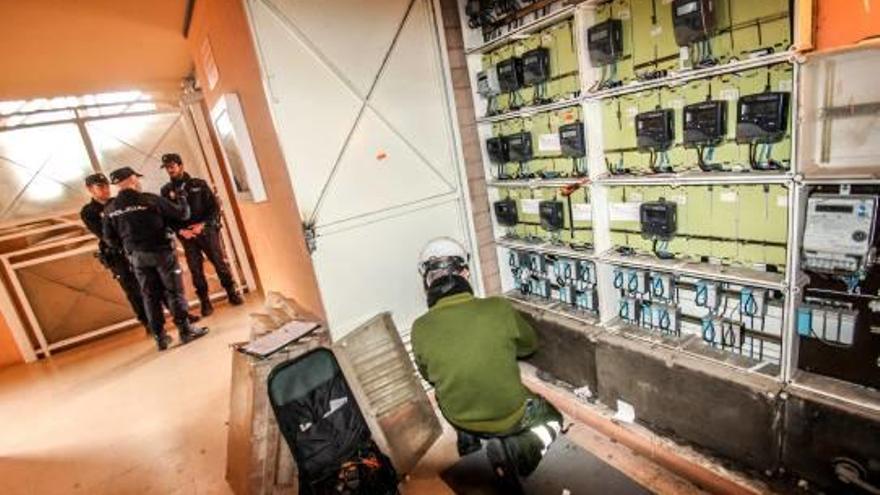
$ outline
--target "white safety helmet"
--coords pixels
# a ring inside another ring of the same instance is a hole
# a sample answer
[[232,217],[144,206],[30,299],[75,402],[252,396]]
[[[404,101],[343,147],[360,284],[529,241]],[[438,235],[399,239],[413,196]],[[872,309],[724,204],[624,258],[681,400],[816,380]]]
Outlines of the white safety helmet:
[[428,242],[421,252],[419,259],[419,272],[422,276],[426,288],[430,286],[432,282],[443,276],[457,274],[468,268],[470,256],[461,243],[449,237],[438,237]]

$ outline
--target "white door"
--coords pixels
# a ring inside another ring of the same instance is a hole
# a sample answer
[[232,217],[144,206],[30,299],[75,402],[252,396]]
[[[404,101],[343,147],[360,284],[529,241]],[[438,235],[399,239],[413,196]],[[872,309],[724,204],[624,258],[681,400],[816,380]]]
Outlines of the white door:
[[313,259],[331,330],[337,337],[379,311],[391,311],[398,327],[405,331],[426,308],[416,264],[419,250],[432,237],[451,236],[471,247],[471,229],[456,138],[444,53],[445,47],[439,33],[436,5],[430,0],[390,0],[376,3],[359,0],[248,0],[248,9],[273,115],[303,219],[315,228],[316,239]]

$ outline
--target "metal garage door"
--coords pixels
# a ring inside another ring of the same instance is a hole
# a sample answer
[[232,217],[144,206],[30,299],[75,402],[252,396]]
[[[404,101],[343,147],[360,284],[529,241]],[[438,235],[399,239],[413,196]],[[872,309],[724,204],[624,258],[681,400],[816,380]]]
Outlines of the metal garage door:
[[371,3],[358,0],[251,0],[247,3],[271,108],[303,219],[314,227],[316,238],[313,258],[329,322],[336,337],[378,311],[391,310],[399,328],[406,330],[425,307],[416,266],[418,252],[428,239],[445,234],[470,245],[470,229],[453,118],[441,35],[437,24],[436,7],[430,0],[391,0]]

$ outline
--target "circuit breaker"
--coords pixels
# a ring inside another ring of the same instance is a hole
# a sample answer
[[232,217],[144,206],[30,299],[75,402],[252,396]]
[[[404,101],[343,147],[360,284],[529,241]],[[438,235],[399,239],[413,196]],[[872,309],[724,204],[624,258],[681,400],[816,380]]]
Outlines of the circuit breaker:
[[490,67],[485,70],[477,73],[477,92],[484,98],[489,98],[497,96],[501,93],[501,89],[497,72],[495,67]]
[[711,100],[685,106],[683,111],[684,121],[683,127],[684,133],[683,141],[685,145],[716,145],[722,141],[727,132],[727,101],[719,100]]
[[501,92],[508,93],[520,89],[523,84],[522,60],[516,57],[512,57],[500,62],[496,65],[497,75]]
[[788,92],[765,92],[761,93],[743,96],[738,100],[738,114],[736,132],[736,140],[740,143],[772,143],[777,142],[784,138],[786,132],[788,120],[788,111],[790,95]]
[[530,132],[521,132],[507,136],[506,137],[506,145],[509,161],[514,162],[525,162],[533,159],[532,138]]
[[543,47],[539,47],[524,53],[521,58],[522,62],[522,81],[524,86],[530,86],[542,83],[548,80],[550,76],[550,53],[548,49]]
[[543,201],[539,203],[539,212],[541,227],[545,230],[551,232],[559,231],[564,228],[564,214],[563,203],[560,201]]
[[864,268],[874,241],[878,198],[874,196],[860,195],[832,195],[814,194],[808,199],[806,223],[802,245],[804,267],[812,271],[830,273],[852,273]]
[[610,64],[616,61],[621,57],[623,50],[623,30],[621,21],[617,19],[610,19],[588,28],[587,39],[589,56],[592,63],[597,66],[601,66]]
[[645,202],[640,205],[639,212],[642,236],[646,238],[653,239],[669,240],[675,235],[677,223],[677,203],[662,200],[661,201]]
[[669,149],[673,143],[675,135],[674,124],[674,111],[671,109],[661,109],[653,111],[645,112],[636,115],[635,120],[637,143],[639,149],[643,151],[651,150],[656,151],[663,151]]
[[493,207],[498,224],[507,227],[517,226],[519,220],[518,215],[517,205],[516,201],[510,198],[507,198],[494,202]]
[[581,122],[572,123],[560,126],[558,131],[562,155],[568,157],[578,158],[586,156],[586,146],[583,126]]
[[680,46],[687,46],[695,42],[708,40],[715,30],[716,23],[714,7],[714,0],[675,0],[672,5],[673,23],[676,43]]
[[487,154],[491,162],[495,164],[503,164],[510,161],[508,151],[507,140],[503,137],[493,137],[486,140],[486,146]]

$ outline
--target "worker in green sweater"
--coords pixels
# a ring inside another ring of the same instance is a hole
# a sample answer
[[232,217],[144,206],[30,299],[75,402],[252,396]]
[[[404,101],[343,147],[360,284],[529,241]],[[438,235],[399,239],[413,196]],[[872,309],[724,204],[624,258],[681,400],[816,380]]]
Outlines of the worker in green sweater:
[[533,472],[550,445],[559,433],[562,425],[562,415],[544,399],[532,393],[522,384],[517,360],[534,352],[538,346],[535,333],[527,321],[503,297],[475,298],[469,282],[468,253],[458,242],[449,238],[438,238],[428,243],[421,255],[419,267],[427,297],[428,312],[417,319],[412,326],[412,344],[416,362],[421,375],[434,386],[437,400],[443,415],[457,429],[459,454],[464,455],[479,450],[484,442],[493,470],[505,481],[515,481]]

